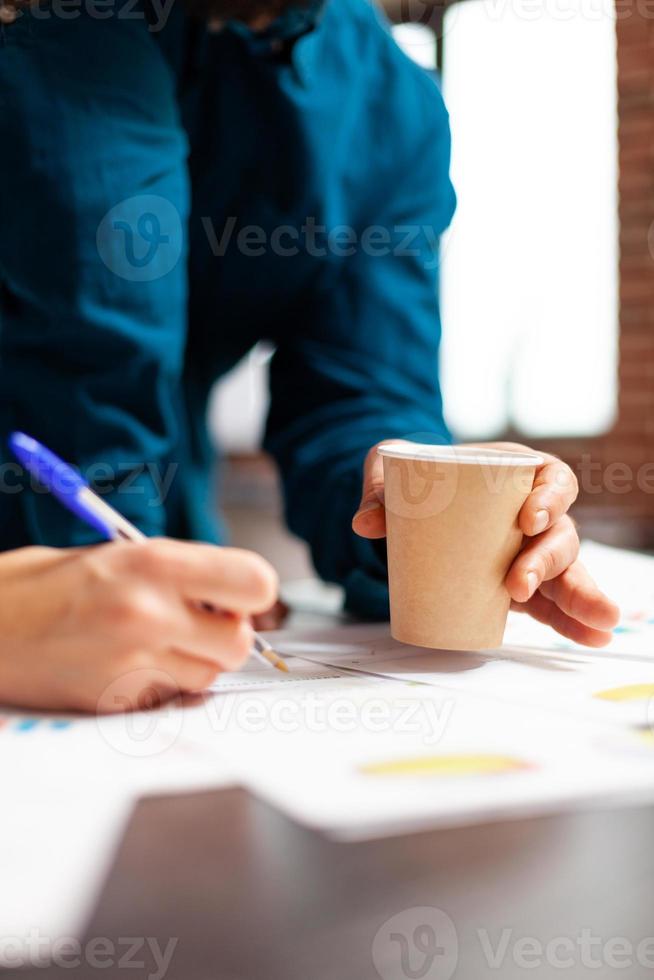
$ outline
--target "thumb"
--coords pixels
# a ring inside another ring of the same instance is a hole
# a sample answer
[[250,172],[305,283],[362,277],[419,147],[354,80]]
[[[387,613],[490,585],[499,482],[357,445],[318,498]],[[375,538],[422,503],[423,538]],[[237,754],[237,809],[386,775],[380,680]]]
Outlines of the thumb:
[[386,532],[384,501],[384,485],[383,462],[377,451],[377,446],[374,446],[367,455],[364,466],[362,498],[352,522],[353,531],[362,537],[372,539],[385,538]]

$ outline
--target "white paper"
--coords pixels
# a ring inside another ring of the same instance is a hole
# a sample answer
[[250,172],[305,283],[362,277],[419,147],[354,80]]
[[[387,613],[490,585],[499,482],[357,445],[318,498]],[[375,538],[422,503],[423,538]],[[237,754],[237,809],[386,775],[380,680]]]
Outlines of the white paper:
[[338,669],[329,667],[319,663],[311,663],[306,660],[286,656],[288,673],[272,667],[264,667],[253,657],[238,672],[221,674],[209,690],[216,692],[257,690],[281,688],[287,685],[308,681],[315,681],[336,678],[341,675]]
[[137,799],[151,793],[185,792],[234,783],[229,766],[198,746],[185,744],[175,723],[181,712],[174,704],[158,712],[97,718],[0,711],[0,771],[2,775],[2,803],[0,813],[0,966],[15,967],[25,963],[42,964],[61,940],[79,940],[108,873]]
[[297,820],[338,837],[350,839],[380,835],[425,826],[472,822],[504,816],[567,809],[586,805],[654,799],[654,742],[650,754],[642,733],[553,714],[547,710],[497,702],[434,686],[364,677],[300,684],[286,689],[283,699],[274,691],[208,696],[205,705],[184,714],[184,738],[194,739],[236,763],[243,783]]
[[278,634],[273,637],[277,650],[343,669],[352,669],[397,680],[403,680],[486,697],[494,701],[548,708],[602,723],[646,726],[654,721],[654,664],[609,654],[599,657],[575,651],[551,651],[516,647],[484,652],[436,651],[407,646],[392,639],[388,625],[347,627],[338,632],[337,642],[331,632],[313,632],[302,635]]
[[[600,657],[610,652],[639,659],[654,660],[654,557],[590,542],[583,542],[581,552],[582,559],[602,590],[619,605],[622,614],[620,623],[609,646],[592,654]],[[588,653],[587,649],[555,633],[549,628],[522,614],[511,613],[504,641],[504,647],[520,646],[563,651],[577,650]]]

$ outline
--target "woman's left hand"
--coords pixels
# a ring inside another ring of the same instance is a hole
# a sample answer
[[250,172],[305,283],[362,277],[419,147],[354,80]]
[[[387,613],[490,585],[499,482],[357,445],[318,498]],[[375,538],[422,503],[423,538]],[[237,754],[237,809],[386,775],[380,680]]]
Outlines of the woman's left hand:
[[[529,613],[534,618],[550,626],[564,636],[586,646],[601,647],[609,643],[620,616],[619,608],[600,591],[578,558],[580,543],[575,524],[567,513],[578,495],[578,483],[571,468],[554,456],[539,453],[545,462],[537,469],[533,489],[519,514],[519,524],[526,537],[525,543],[507,575],[506,585],[512,600],[512,608]],[[353,520],[353,529],[362,537],[374,539],[385,537],[386,532],[383,490],[383,465],[376,446],[368,453],[364,471],[364,484],[361,504]],[[488,443],[479,447],[529,452],[527,447],[511,443]]]

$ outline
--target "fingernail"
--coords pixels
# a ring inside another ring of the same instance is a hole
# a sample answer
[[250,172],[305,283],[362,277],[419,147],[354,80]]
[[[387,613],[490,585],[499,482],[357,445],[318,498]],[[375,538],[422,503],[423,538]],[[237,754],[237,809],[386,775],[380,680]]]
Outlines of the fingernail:
[[535,514],[534,527],[534,533],[539,534],[545,530],[549,524],[550,518],[548,510],[540,510]]
[[538,574],[532,571],[527,574],[528,594],[528,598],[531,598],[535,592],[538,586]]
[[359,509],[354,516],[357,517],[360,515],[364,514],[380,509],[382,505],[377,501],[372,500],[362,504]]

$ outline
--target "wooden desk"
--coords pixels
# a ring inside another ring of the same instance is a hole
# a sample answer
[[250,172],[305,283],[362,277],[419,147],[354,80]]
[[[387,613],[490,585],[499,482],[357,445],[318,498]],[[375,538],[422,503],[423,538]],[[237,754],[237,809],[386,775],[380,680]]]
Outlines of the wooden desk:
[[[638,964],[618,971],[595,942],[589,953],[601,966],[584,965],[578,948],[572,966],[563,967],[544,961],[542,967],[527,969],[513,956],[515,941],[527,936],[545,943],[557,936],[576,941],[586,933],[602,943],[621,936],[635,944],[654,934],[654,807],[587,813],[432,832],[359,844],[336,844],[299,827],[240,789],[143,802],[135,813],[114,868],[88,930],[87,938],[106,937],[117,943],[127,937],[156,937],[164,949],[171,936],[178,939],[166,980],[380,980],[372,958],[373,939],[383,922],[401,911],[409,938],[422,917],[406,910],[432,905],[450,915],[459,937],[458,967],[453,974],[439,967],[438,955],[429,970],[420,972],[425,958],[413,961],[411,980],[462,980],[546,978],[643,978],[654,975],[654,940],[648,948],[652,968]],[[79,969],[33,970],[18,974],[22,980],[64,980],[73,976],[134,980],[156,973],[154,960],[142,950],[133,957],[146,961],[143,968],[93,969],[85,962]],[[488,966],[478,930],[485,930],[494,949],[500,941],[503,929],[512,929],[505,960],[500,968]],[[409,974],[397,968],[383,980],[409,980]],[[569,954],[559,946],[553,953],[564,961]],[[123,956],[126,944],[116,946]]]

